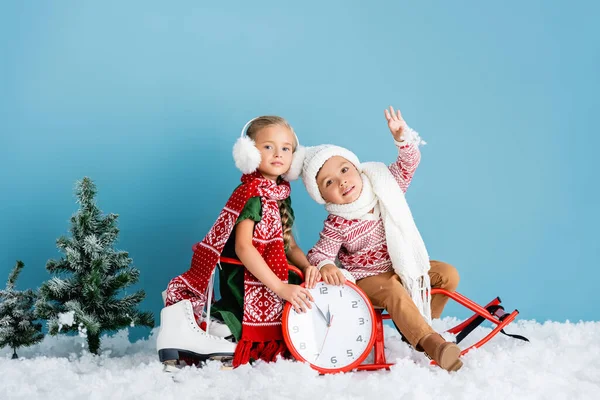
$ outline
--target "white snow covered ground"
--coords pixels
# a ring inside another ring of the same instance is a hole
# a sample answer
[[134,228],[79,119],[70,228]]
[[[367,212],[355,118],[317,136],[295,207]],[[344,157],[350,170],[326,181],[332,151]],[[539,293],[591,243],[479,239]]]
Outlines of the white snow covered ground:
[[[600,399],[600,322],[559,323],[553,322],[517,321],[508,326],[508,332],[524,335],[530,339],[528,344],[499,334],[482,348],[468,353],[464,358],[464,367],[456,373],[449,373],[430,365],[423,355],[412,350],[401,341],[393,328],[386,327],[387,360],[396,360],[396,365],[389,371],[363,372],[321,376],[307,365],[289,361],[241,367],[235,370],[220,370],[220,363],[212,362],[202,369],[187,368],[172,374],[163,372],[155,351],[155,329],[149,339],[130,344],[125,330],[102,340],[103,354],[95,357],[82,350],[82,337],[47,337],[41,344],[18,351],[22,359],[10,360],[12,350],[5,348],[0,351],[0,399],[162,399],[224,399],[373,399],[377,400],[400,399]],[[459,322],[453,317],[434,321],[434,328],[441,332]],[[480,327],[465,342],[471,343],[488,332],[490,328]]]

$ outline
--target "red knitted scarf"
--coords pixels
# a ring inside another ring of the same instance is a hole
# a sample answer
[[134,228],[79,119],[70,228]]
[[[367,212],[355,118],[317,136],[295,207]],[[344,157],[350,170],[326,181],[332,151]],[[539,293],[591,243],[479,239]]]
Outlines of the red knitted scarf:
[[[206,302],[206,291],[212,273],[240,214],[248,200],[253,197],[260,196],[262,207],[261,220],[255,226],[252,242],[267,264],[280,280],[287,282],[288,272],[286,256],[284,249],[282,223],[277,201],[286,199],[290,193],[289,182],[283,181],[278,185],[256,172],[241,177],[242,184],[235,190],[209,232],[201,242],[195,245],[191,268],[185,273],[173,279],[168,285],[166,306],[185,299],[191,300],[197,318],[201,316]],[[284,353],[287,349],[283,340],[281,323],[283,300],[263,284],[246,269],[244,279],[244,305],[241,338],[236,347],[233,363],[234,367],[247,363],[252,359],[270,361],[274,361],[277,355]]]

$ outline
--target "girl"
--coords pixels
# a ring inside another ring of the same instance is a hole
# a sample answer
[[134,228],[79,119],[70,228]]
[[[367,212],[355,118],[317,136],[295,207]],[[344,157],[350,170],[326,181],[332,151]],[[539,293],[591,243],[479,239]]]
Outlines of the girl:
[[337,257],[343,267],[349,271],[359,287],[366,293],[374,305],[385,308],[400,331],[409,343],[418,350],[423,351],[444,369],[454,371],[461,367],[460,350],[456,344],[446,341],[430,327],[431,317],[439,318],[448,298],[439,294],[430,298],[430,287],[440,287],[453,292],[458,284],[458,275],[455,268],[448,264],[429,260],[427,251],[407,205],[404,195],[420,160],[418,146],[422,141],[417,133],[408,128],[400,113],[391,107],[385,113],[389,128],[399,150],[398,160],[388,167],[381,163],[360,163],[355,154],[341,147],[325,145],[307,149],[303,167],[303,181],[312,198],[325,206],[330,215],[326,218],[319,242],[308,252],[308,261],[319,268],[324,281],[330,284],[343,284],[346,280],[334,262]]
[[[166,307],[184,300],[190,300],[197,319],[201,317],[205,304],[211,300],[206,294],[208,287],[213,283],[211,277],[226,244],[233,245],[237,255],[245,267],[242,288],[241,283],[241,275],[230,266],[221,276],[224,303],[217,304],[217,309],[234,334],[239,332],[239,322],[235,316],[242,314],[241,335],[235,348],[233,367],[259,359],[272,361],[287,350],[283,341],[281,323],[283,300],[290,302],[296,311],[302,312],[311,307],[312,298],[308,290],[288,283],[288,260],[304,272],[309,288],[321,277],[317,268],[310,265],[302,250],[298,248],[291,233],[293,214],[291,209],[289,180],[298,178],[301,166],[295,153],[300,151],[299,144],[293,129],[283,118],[274,116],[262,116],[248,122],[234,148],[234,158],[237,166],[244,174],[241,179],[242,183],[235,190],[213,226],[202,242],[196,245],[190,270],[170,282],[167,290]],[[231,297],[243,290],[243,300],[231,301]],[[239,282],[228,286],[222,282]]]

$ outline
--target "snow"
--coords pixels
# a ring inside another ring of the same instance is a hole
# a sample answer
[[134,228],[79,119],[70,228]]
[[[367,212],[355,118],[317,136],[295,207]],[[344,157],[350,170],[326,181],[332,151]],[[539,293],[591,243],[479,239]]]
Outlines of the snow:
[[[261,363],[232,370],[221,370],[219,362],[211,362],[202,369],[188,368],[172,373],[164,373],[155,351],[155,340],[158,329],[154,329],[149,339],[130,344],[126,329],[102,340],[103,355],[93,356],[81,349],[85,337],[61,335],[47,338],[40,344],[19,350],[20,360],[11,360],[12,350],[7,348],[0,350],[0,399],[162,399],[349,399],[521,399],[600,399],[600,322],[559,323],[550,321],[543,323],[520,320],[509,325],[507,332],[527,336],[532,342],[526,343],[499,334],[486,345],[463,356],[464,367],[456,373],[449,373],[429,365],[426,359],[401,341],[393,328],[386,326],[386,352],[388,359],[397,361],[390,371],[360,372],[322,376],[305,364],[283,360],[276,363]],[[459,322],[455,318],[434,320],[434,328],[441,332]],[[491,330],[484,327],[478,329],[464,342],[472,343]]]
[[58,327],[59,325],[58,331],[60,332],[63,326],[72,326],[74,323],[74,311],[70,311],[65,313],[60,313],[58,316]]

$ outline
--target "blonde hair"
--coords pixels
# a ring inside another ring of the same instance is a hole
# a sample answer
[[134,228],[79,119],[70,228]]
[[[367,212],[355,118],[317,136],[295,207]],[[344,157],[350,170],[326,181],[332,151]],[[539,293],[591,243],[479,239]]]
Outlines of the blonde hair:
[[[260,130],[269,126],[276,125],[285,127],[291,131],[295,135],[294,131],[290,124],[284,118],[277,116],[261,116],[254,119],[249,125],[246,131],[246,135],[250,138],[254,140],[257,134]],[[293,150],[295,151],[298,143],[293,143]]]
[[[246,131],[246,135],[250,138],[254,140],[257,134],[262,129],[274,125],[282,126],[288,129],[295,135],[294,131],[290,124],[284,118],[277,116],[261,116],[256,118],[251,122]],[[284,247],[287,253],[292,236],[292,229],[293,219],[291,215],[291,211],[284,200],[280,200],[278,203],[282,223]],[[298,143],[294,139],[293,150],[294,152],[296,150]],[[281,178],[279,178],[278,183],[279,183]]]

